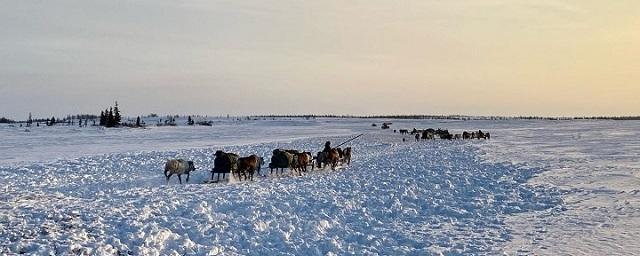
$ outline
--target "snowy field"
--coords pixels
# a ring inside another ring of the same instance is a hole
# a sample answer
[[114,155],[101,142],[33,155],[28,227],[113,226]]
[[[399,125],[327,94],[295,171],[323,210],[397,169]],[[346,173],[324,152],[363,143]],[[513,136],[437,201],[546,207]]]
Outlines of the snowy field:
[[[549,255],[576,254],[605,255],[629,255],[640,254],[640,148],[640,121],[438,121],[331,119],[299,120],[218,121],[211,127],[151,127],[147,129],[108,129],[65,127],[45,127],[23,128],[0,125],[0,254],[161,255],[462,255],[470,254]],[[217,184],[203,184],[213,163],[213,153],[220,149],[245,155],[257,153],[268,160],[274,148],[286,148],[318,152],[326,140],[338,143],[360,133],[366,134],[350,144],[354,149],[353,164],[335,171],[316,170],[299,177],[291,174],[271,175],[263,168],[261,177],[252,182],[229,181]],[[454,132],[481,129],[492,133],[491,141],[443,141],[413,142],[409,135],[404,143],[401,135],[371,127],[371,122],[393,121],[392,129],[413,128],[447,128]],[[179,185],[174,177],[167,186],[162,172],[165,160],[177,157],[193,160],[198,168],[188,184]]]

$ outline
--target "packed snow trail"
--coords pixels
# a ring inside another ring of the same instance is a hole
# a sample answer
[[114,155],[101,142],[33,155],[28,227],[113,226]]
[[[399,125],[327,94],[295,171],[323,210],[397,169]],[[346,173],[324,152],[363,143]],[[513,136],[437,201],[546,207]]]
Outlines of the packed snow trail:
[[[199,148],[186,150],[111,154],[56,161],[48,164],[35,163],[17,167],[0,167],[0,182],[2,189],[0,208],[0,253],[46,253],[159,255],[250,254],[254,255],[401,254],[498,254],[513,232],[504,222],[506,216],[529,211],[559,212],[563,210],[559,191],[541,186],[525,185],[526,181],[541,170],[517,165],[484,162],[475,155],[481,141],[435,141],[416,143],[399,143],[399,137],[383,132],[372,132],[351,143],[354,153],[352,165],[336,171],[327,170],[315,171],[300,177],[289,174],[262,177],[253,182],[233,182],[217,184],[202,184],[210,175],[207,170],[213,166],[213,153],[219,149],[244,155],[259,153],[267,159],[274,148],[289,148],[317,151],[325,140],[342,141],[350,137],[319,138],[218,148]],[[192,175],[190,184],[180,185],[174,180],[167,186],[161,170],[165,160],[174,156],[194,160],[198,170]]]

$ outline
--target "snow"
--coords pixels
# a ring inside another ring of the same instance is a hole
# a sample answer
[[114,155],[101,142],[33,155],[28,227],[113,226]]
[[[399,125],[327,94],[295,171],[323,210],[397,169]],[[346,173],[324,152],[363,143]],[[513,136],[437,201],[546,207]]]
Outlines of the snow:
[[[148,129],[108,129],[60,127],[31,128],[31,132],[23,132],[24,128],[0,126],[3,142],[0,154],[0,253],[56,254],[211,255],[280,255],[409,254],[413,255],[438,254],[637,254],[638,224],[639,122],[587,121],[461,121],[326,119],[308,120],[290,120],[220,121],[209,127],[152,127]],[[263,168],[261,177],[252,182],[231,181],[214,184],[203,184],[210,176],[214,152],[220,149],[245,155],[256,153],[268,160],[273,148],[290,148],[318,152],[326,140],[336,143],[361,133],[366,135],[350,144],[354,149],[353,163],[336,171],[326,170],[313,171],[300,177],[291,174],[271,175]],[[454,131],[483,129],[492,132],[492,141],[457,141],[401,142],[401,135],[371,127],[371,122],[393,121],[392,129],[411,128],[448,128]],[[176,178],[166,185],[162,170],[165,160],[176,157],[193,160],[197,168],[188,184],[178,185]]]
[[[27,128],[21,127],[0,126],[0,137],[4,139],[0,147],[0,164],[10,164],[72,158],[89,155],[136,151],[169,150],[180,148],[210,147],[268,142],[306,138],[317,135],[321,131],[336,135],[348,135],[352,133],[347,124],[339,123],[332,119],[302,121],[278,120],[237,121],[233,119],[215,119],[212,126],[169,126],[157,127],[151,124],[148,129],[108,129],[92,127],[58,126],[48,127],[44,126]],[[184,124],[187,120],[178,119],[177,123]],[[146,121],[150,124],[155,123],[154,119]]]
[[538,255],[577,254],[606,255],[640,255],[640,246],[637,242],[640,237],[640,150],[640,121],[564,121],[562,122],[533,122],[517,129],[506,129],[498,131],[504,138],[501,143],[487,144],[482,157],[495,162],[505,161],[522,163],[529,168],[541,168],[546,171],[529,181],[529,185],[555,187],[562,191],[565,210],[557,213],[533,212],[511,216],[507,219],[507,223],[515,228],[514,237],[505,248],[508,253],[530,253]]

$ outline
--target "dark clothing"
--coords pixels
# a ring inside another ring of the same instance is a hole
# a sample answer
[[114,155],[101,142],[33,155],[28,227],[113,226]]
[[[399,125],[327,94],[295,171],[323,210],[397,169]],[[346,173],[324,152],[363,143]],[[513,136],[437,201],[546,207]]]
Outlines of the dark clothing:
[[322,152],[330,152],[331,150],[330,142],[328,140],[325,144],[325,146]]

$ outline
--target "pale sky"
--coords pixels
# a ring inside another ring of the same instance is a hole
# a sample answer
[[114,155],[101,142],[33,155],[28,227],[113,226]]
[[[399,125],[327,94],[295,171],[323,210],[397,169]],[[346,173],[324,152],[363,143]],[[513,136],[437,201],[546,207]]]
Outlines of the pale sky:
[[118,99],[125,114],[133,116],[146,113],[217,114],[405,114],[529,115],[640,115],[640,0],[424,0],[388,1],[369,0],[301,1],[277,0],[250,1],[100,0],[39,0],[0,0],[0,116],[23,119],[32,111],[36,117],[80,113],[97,113]]

